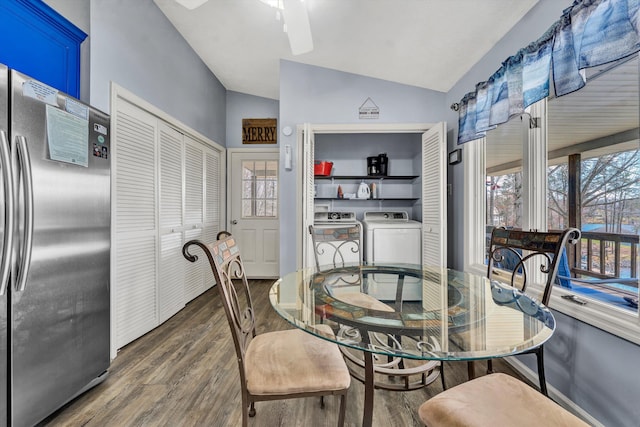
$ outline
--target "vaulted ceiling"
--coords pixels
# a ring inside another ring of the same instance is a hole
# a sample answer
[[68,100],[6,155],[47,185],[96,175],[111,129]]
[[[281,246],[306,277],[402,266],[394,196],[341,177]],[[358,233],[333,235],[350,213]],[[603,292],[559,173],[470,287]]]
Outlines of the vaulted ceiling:
[[[283,22],[276,19],[276,10],[259,0],[209,0],[191,11],[173,0],[153,0],[226,88],[230,90],[275,99],[279,99],[279,61],[283,59],[386,80],[438,91],[446,92],[512,28],[539,0],[305,0],[314,46],[311,52],[295,56],[291,52],[287,35],[283,31]],[[300,0],[283,0],[285,5],[289,2]]]
[[[292,56],[287,34],[283,32],[283,19],[276,20],[276,10],[259,0],[153,0],[204,62],[228,90],[275,99],[279,98],[279,62],[283,59],[376,78],[438,91],[446,92],[510,30],[539,0],[303,0],[307,11],[314,47],[312,52]],[[627,144],[631,147],[637,146],[638,110],[638,60],[633,60],[604,74],[607,65],[588,71],[589,81],[587,87],[570,95],[551,100],[549,104],[549,150],[559,150],[569,146],[635,130]],[[490,132],[490,139],[503,141],[489,144],[487,166],[501,168],[521,157],[521,128],[512,121]],[[182,7],[178,1],[204,4],[192,10]],[[505,140],[515,141],[512,151]],[[301,0],[281,0],[286,7],[287,3]],[[591,78],[602,73],[603,77]]]

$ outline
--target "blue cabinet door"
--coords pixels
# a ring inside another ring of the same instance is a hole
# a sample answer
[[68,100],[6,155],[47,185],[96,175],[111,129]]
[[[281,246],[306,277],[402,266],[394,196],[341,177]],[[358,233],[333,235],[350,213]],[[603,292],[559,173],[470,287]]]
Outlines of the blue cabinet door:
[[80,85],[80,46],[87,35],[50,7],[39,0],[1,0],[0,8],[0,62],[79,99]]

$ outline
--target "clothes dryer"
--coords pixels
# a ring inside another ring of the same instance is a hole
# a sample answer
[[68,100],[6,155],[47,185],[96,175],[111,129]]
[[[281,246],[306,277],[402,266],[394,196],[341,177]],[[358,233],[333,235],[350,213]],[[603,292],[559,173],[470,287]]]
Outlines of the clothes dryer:
[[[395,211],[387,212],[372,211],[365,212],[362,224],[364,232],[364,258],[367,263],[399,263],[420,265],[422,260],[422,225],[419,221],[411,220],[406,211]],[[375,275],[370,282],[369,293],[379,299],[385,301],[392,301],[396,299],[396,293],[395,278],[382,275]],[[405,279],[402,296],[404,300],[418,300],[422,298],[421,281]]]

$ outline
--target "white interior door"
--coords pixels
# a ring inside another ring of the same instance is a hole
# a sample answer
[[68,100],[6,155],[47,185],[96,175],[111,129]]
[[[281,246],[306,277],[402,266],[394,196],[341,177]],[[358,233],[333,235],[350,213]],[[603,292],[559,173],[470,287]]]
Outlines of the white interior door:
[[181,253],[183,241],[183,180],[184,172],[183,149],[183,134],[163,121],[158,120],[159,143],[159,224],[160,238],[159,242],[158,283],[158,322],[161,324],[183,308],[185,304],[184,287],[175,285],[184,281],[186,263]]
[[112,317],[112,357],[115,357],[115,349],[120,348],[157,326],[157,225],[156,216],[157,194],[156,156],[157,118],[124,100],[119,100],[112,114],[112,126],[114,130],[114,138],[112,142],[112,261],[113,302]]
[[447,216],[446,185],[446,123],[440,122],[423,134],[422,141],[422,191],[423,227],[422,250],[423,264],[447,267],[447,231],[446,220]]
[[[204,206],[204,147],[196,141],[189,137],[185,137],[185,173],[184,236],[185,241],[194,240],[203,240]],[[187,300],[191,300],[206,290],[204,282],[204,275],[205,269],[209,267],[204,263],[191,263],[187,262],[185,265],[185,283],[184,290]]]
[[300,181],[302,181],[302,240],[302,265],[298,264],[297,268],[314,266],[315,260],[313,244],[308,231],[310,225],[313,225],[314,219],[314,163],[315,141],[314,134],[309,123],[305,123],[302,132],[298,137],[303,141],[297,145],[302,147],[301,151],[302,153],[302,163],[304,167],[301,172],[302,174]]
[[[182,245],[189,239],[201,239],[207,242],[213,241],[218,231],[224,227],[224,213],[226,209],[226,181],[225,148],[181,124],[175,119],[114,83],[112,87],[112,223],[111,270],[112,293],[111,300],[111,357],[115,359],[118,349],[151,330],[175,314],[188,302],[214,284],[213,275],[205,262],[189,263],[182,255]],[[194,254],[202,257],[202,253],[194,250]]]
[[278,174],[279,154],[278,149],[228,149],[230,209],[229,210],[229,230],[238,240],[247,276],[252,278],[279,277],[279,272],[279,178]]

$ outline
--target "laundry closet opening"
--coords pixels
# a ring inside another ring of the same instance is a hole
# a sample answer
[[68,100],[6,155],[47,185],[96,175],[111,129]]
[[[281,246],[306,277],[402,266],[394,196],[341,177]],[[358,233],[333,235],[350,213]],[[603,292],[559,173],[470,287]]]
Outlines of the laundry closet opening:
[[[412,125],[368,130],[361,127],[342,125],[342,129],[331,129],[309,125],[305,128],[304,143],[305,187],[303,217],[303,231],[316,221],[331,220],[332,212],[338,218],[349,218],[356,224],[367,225],[367,216],[374,212],[383,214],[376,216],[376,221],[396,224],[398,234],[404,232],[404,228],[411,228],[413,234],[420,234],[412,254],[400,259],[376,259],[376,261],[423,263],[427,260],[429,264],[446,266],[446,202],[445,194],[446,180],[446,123],[440,123],[433,125]],[[304,258],[305,266],[314,265],[309,237],[304,235],[302,241],[307,254]],[[362,261],[366,261],[367,246],[372,244],[363,227]],[[416,225],[424,222],[428,213],[427,226],[416,230]]]

